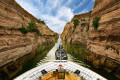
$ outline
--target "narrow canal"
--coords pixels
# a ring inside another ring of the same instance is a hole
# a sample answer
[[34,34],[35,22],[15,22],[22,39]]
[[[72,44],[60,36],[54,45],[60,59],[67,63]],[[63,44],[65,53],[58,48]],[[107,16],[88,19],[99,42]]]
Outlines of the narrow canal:
[[93,66],[84,60],[84,54],[86,54],[86,46],[82,45],[74,45],[66,44],[65,42],[61,41],[60,37],[58,40],[58,42],[53,46],[55,47],[51,47],[54,45],[49,46],[48,48],[44,49],[42,45],[42,48],[41,46],[39,50],[41,51],[40,54],[37,55],[32,59],[24,64],[22,68],[13,78],[14,78],[29,70],[33,68],[41,65],[45,63],[49,62],[53,60],[55,60],[55,52],[57,49],[59,45],[63,44],[63,45],[65,49],[68,54],[68,60],[80,65],[90,69],[101,75],[105,77],[109,80],[117,80],[114,76],[102,70],[95,69]]

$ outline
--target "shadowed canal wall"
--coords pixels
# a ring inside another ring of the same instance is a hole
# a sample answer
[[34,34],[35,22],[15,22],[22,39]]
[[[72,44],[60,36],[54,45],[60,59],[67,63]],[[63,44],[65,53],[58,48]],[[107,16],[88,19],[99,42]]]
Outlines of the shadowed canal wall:
[[[36,55],[37,50],[38,46],[42,45],[43,44],[53,44],[57,41],[58,37],[57,33],[56,33],[49,29],[47,25],[42,21],[36,18],[25,10],[14,0],[0,0],[0,34],[0,77],[5,76],[1,74],[6,74],[12,76],[16,74],[16,72],[20,70],[20,68],[22,68],[21,64],[22,64]],[[32,31],[28,32],[29,33],[24,34],[19,30],[18,29],[22,27],[23,28],[27,27],[30,25],[27,23],[31,22],[32,21],[34,22],[36,26],[35,26],[40,33],[40,35],[37,35],[36,32]],[[23,55],[25,57],[22,59]]]
[[[85,59],[89,62],[96,68],[104,69],[105,70],[109,73],[114,75],[115,76],[120,79],[120,43],[120,7],[120,1],[118,0],[95,0],[95,2],[94,7],[92,11],[88,13],[75,15],[73,19],[72,19],[70,23],[67,23],[61,36],[61,38],[67,42],[67,43],[74,44],[84,44],[87,46],[87,50],[88,54],[86,56],[85,54]],[[74,23],[73,23],[75,19],[78,19],[79,23],[76,27],[75,29],[74,27]],[[86,15],[87,14],[89,15]]]

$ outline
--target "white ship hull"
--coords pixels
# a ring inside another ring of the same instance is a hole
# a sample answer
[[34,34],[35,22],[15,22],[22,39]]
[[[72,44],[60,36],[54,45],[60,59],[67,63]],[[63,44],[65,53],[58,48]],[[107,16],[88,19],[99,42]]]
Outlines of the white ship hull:
[[[78,76],[79,77],[83,77],[83,80],[108,80],[98,74],[92,71],[87,68],[81,66],[70,61],[66,60],[55,60],[50,62],[40,65],[42,66],[40,66],[36,67],[26,72],[14,79],[15,80],[39,80],[39,78],[44,76],[48,73],[55,71],[57,70],[55,69],[60,70],[65,70]],[[79,74],[75,74],[75,71],[78,70],[81,72]],[[44,70],[48,72],[45,74],[44,74],[40,71]],[[61,67],[58,65],[63,65]]]

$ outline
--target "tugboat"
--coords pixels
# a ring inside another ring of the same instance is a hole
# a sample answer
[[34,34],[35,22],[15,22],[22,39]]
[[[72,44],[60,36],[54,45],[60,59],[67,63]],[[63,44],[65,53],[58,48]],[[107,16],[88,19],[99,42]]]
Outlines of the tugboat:
[[56,60],[67,60],[68,58],[67,54],[64,49],[62,45],[59,45],[59,48],[56,50],[55,55]]
[[55,54],[56,58],[57,59],[50,62],[43,64],[30,70],[26,72],[14,79],[15,80],[107,80],[107,79],[92,71],[87,68],[81,66],[77,64],[67,60],[68,56],[67,58],[67,54],[64,49],[62,45],[59,45],[59,47],[56,51]]

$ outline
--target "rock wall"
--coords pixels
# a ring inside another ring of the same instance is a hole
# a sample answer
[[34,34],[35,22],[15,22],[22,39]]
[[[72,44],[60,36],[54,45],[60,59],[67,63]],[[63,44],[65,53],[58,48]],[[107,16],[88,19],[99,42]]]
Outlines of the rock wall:
[[[7,78],[7,77],[11,78],[21,70],[24,63],[30,59],[32,59],[36,54],[36,50],[37,50],[39,45],[51,43],[53,44],[57,41],[58,37],[58,34],[53,32],[53,31],[49,29],[47,25],[46,25],[41,21],[36,18],[26,11],[14,0],[0,0],[0,80],[12,80]],[[34,21],[39,30],[41,34],[39,37],[36,33],[32,32],[31,34],[30,32],[26,34],[23,34],[17,29],[23,26],[28,26],[28,23],[32,21]],[[7,79],[4,79],[5,78]]]
[[43,35],[46,35],[44,34],[49,35],[54,35],[54,32],[49,29],[46,25],[33,16],[25,10],[14,0],[0,0],[0,7],[1,5],[0,10],[0,26],[12,28],[18,28],[23,26],[27,26],[30,21],[35,21],[37,26],[38,26],[38,28]]
[[[61,38],[69,43],[74,44],[86,44],[86,43],[88,36],[89,23],[90,17],[91,12],[88,13],[75,15],[71,21],[70,23],[67,23],[61,36]],[[79,25],[76,26],[76,28],[74,28],[74,23],[73,25],[74,20],[75,19],[79,20]]]
[[[2,66],[12,61],[14,61],[19,58],[29,53],[31,53],[35,52],[39,44],[40,45],[46,43],[54,43],[58,39],[58,35],[52,31],[43,23],[26,11],[14,0],[0,0],[0,66]],[[36,25],[37,25],[39,30],[42,35],[41,36],[37,36],[36,33],[31,33],[23,34],[19,31],[16,29],[23,26],[27,26],[30,21],[35,21]]]
[[56,41],[54,36],[37,36],[36,33],[29,33],[25,34],[25,35],[20,32],[21,31],[15,30],[11,30],[3,28],[1,28],[0,31],[0,66],[2,66],[12,61],[15,61],[16,59],[21,57],[29,53],[33,53],[33,52],[35,53],[38,46],[39,45],[46,43],[54,43]]
[[[71,22],[71,23],[66,24],[66,25],[63,32],[61,36],[62,39],[67,41],[69,43],[77,44],[86,43],[87,47],[87,51],[88,53],[85,57],[85,59],[91,63],[97,68],[101,68],[114,75],[118,78],[120,79],[120,44],[120,0],[95,0],[95,4],[93,9],[89,16],[85,17],[88,18],[88,19],[89,29],[85,30],[82,30],[82,27],[79,25],[75,28],[77,29],[72,28],[73,24],[72,21],[76,18],[80,21],[81,17],[83,17],[84,14],[80,14],[78,18],[76,17],[74,17]],[[96,17],[100,17],[100,19],[98,23],[98,27],[97,30],[95,28],[94,30],[93,21]],[[82,20],[81,22],[79,24],[81,24]]]
[[56,42],[58,38],[58,36],[39,36],[38,39],[38,45],[49,43],[53,43],[52,44]]
[[[119,61],[120,61],[120,6],[119,8],[120,4],[120,1],[116,0],[102,0],[99,2],[98,2],[99,0],[96,0],[95,6],[91,14],[90,22],[90,26],[89,37],[87,45],[88,45],[88,50],[95,53],[108,57],[113,58],[111,59],[115,59]],[[94,30],[92,23],[92,22],[95,17],[100,17],[99,25],[97,30]],[[104,5],[102,6],[99,5]]]
[[67,23],[64,28],[64,30],[62,34],[61,35],[62,40],[66,41],[70,43],[71,39],[72,32],[74,28],[73,29],[73,24],[71,23]]
[[[100,67],[106,70],[107,72],[112,73],[117,77],[120,78],[120,75],[117,73],[120,73],[120,1],[118,0],[95,0],[95,4],[93,10],[91,14],[90,20],[90,24],[89,37],[87,41],[87,50],[89,54],[86,58],[89,62],[90,62],[96,67]],[[96,30],[94,30],[94,28],[92,24],[92,22],[95,17],[100,17],[98,29]]]

